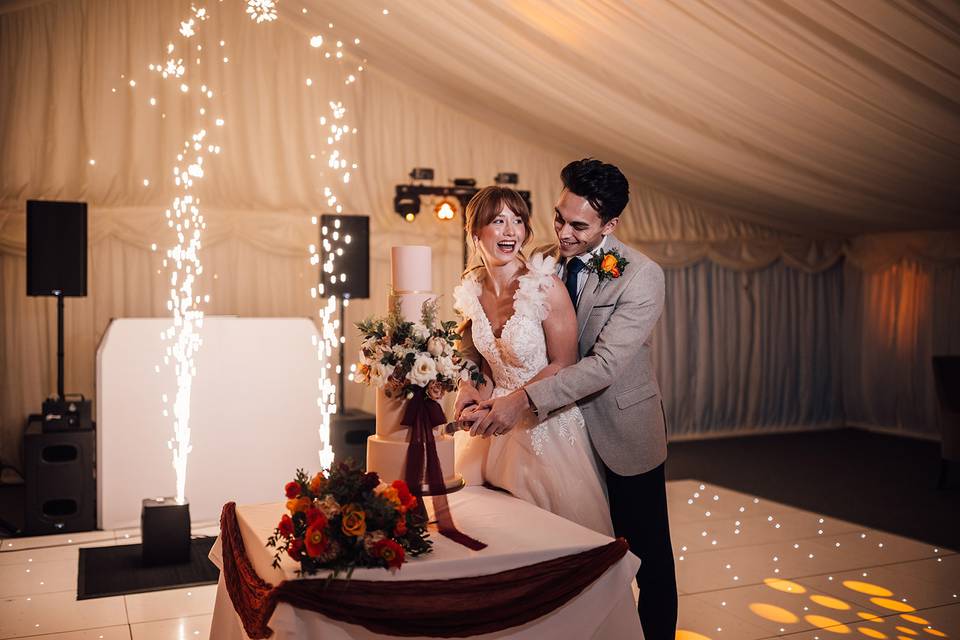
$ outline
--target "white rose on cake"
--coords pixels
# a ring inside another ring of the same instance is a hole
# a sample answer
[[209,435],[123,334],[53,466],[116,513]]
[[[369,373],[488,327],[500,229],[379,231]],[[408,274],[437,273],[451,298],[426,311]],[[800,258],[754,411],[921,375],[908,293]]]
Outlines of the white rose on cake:
[[437,368],[440,374],[449,379],[456,379],[458,375],[458,369],[450,356],[446,355],[437,358]]
[[371,365],[369,377],[371,383],[378,387],[383,385],[392,374],[395,368],[393,365],[384,364],[380,362],[376,362]]
[[430,330],[426,326],[421,323],[417,322],[412,324],[412,331],[413,335],[420,339],[425,341],[429,339],[431,335]]
[[427,343],[427,349],[431,356],[438,357],[443,355],[447,347],[447,341],[440,337],[431,337]]
[[419,353],[415,361],[412,368],[407,377],[410,382],[417,386],[425,386],[431,381],[435,379],[437,374],[437,368],[436,363],[430,355],[425,353]]

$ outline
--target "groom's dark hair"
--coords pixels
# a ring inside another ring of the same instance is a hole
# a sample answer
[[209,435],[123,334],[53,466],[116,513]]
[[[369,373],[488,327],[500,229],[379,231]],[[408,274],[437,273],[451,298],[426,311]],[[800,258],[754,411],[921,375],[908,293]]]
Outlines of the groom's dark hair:
[[629,201],[629,183],[618,167],[590,158],[586,158],[569,163],[561,170],[561,177],[564,187],[571,192],[585,199],[599,214],[604,224],[620,215]]

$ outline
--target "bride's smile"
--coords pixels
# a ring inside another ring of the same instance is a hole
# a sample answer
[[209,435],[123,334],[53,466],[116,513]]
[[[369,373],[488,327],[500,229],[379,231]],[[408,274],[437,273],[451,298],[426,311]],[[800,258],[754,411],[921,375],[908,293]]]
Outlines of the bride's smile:
[[496,267],[510,263],[518,256],[526,238],[527,233],[523,218],[504,205],[496,217],[481,228],[476,238],[477,247],[485,262],[488,267]]

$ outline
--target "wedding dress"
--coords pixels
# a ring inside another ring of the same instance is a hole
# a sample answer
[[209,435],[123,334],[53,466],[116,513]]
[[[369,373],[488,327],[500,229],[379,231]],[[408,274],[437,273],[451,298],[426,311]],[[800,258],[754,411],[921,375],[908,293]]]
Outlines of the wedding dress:
[[[611,536],[613,531],[607,503],[581,411],[574,403],[536,425],[515,427],[504,435],[481,438],[462,433],[457,435],[457,468],[468,480],[479,473],[488,483],[508,491],[516,497],[601,533]],[[546,344],[542,323],[549,311],[544,288],[556,272],[556,260],[537,254],[528,263],[528,273],[520,276],[512,316],[505,322],[500,338],[496,337],[479,299],[482,284],[469,273],[454,291],[455,309],[471,321],[473,343],[492,371],[494,385],[493,398],[506,395],[523,386],[548,364]]]

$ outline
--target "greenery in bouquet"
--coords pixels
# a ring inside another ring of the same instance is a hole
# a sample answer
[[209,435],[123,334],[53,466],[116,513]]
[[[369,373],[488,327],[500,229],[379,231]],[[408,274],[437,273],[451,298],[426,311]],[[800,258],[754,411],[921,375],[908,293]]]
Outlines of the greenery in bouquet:
[[437,304],[434,299],[423,303],[421,322],[409,322],[401,316],[398,303],[386,317],[368,319],[356,324],[363,337],[360,353],[360,359],[354,379],[358,382],[383,388],[386,395],[391,398],[411,397],[417,388],[423,388],[431,399],[440,400],[446,392],[456,390],[458,380],[472,380],[478,384],[483,382],[483,375],[472,362],[465,360],[455,346],[460,337],[456,329],[457,321],[438,321],[437,316]]
[[397,480],[390,484],[383,483],[376,472],[364,472],[352,464],[342,463],[333,467],[326,476],[322,472],[310,477],[301,469],[297,470],[295,479],[285,486],[287,514],[283,515],[267,545],[276,549],[272,566],[279,567],[284,553],[301,565],[299,573],[311,575],[323,570],[331,570],[331,579],[345,572],[348,579],[356,568],[383,568],[397,571],[407,559],[432,551],[424,517],[415,498],[403,480]]

